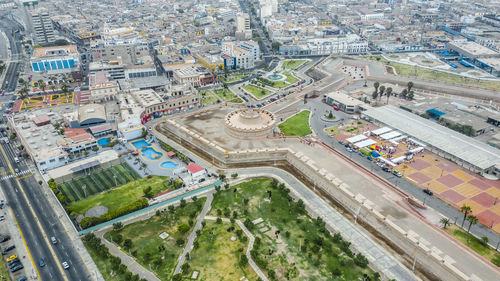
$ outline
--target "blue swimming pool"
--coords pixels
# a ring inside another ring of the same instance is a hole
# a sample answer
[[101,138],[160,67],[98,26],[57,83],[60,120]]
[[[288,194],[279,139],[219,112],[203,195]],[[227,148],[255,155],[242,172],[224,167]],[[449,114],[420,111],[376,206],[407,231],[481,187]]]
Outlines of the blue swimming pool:
[[156,151],[154,148],[150,147],[143,147],[141,150],[142,155],[150,160],[157,160],[163,157],[163,153]]
[[97,143],[101,146],[105,146],[109,144],[110,142],[110,138],[102,138],[98,140]]
[[140,140],[139,140],[132,142],[132,145],[138,150],[144,147],[147,147],[151,145],[143,139],[142,139]]
[[161,166],[163,168],[178,168],[180,165],[179,164],[172,161],[168,161],[161,163],[160,167]]

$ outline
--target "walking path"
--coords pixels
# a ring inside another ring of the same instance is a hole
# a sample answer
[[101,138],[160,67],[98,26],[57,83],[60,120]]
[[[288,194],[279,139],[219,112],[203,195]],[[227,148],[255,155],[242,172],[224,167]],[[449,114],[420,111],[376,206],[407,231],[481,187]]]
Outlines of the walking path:
[[252,234],[245,226],[240,220],[236,220],[236,222],[241,228],[249,238],[249,242],[246,253],[247,258],[250,265],[261,279],[264,281],[268,281],[267,277],[265,275],[253,260],[250,253],[253,248],[253,243],[254,245],[255,238]]
[[211,204],[213,199],[213,192],[212,192],[208,194],[207,195],[207,199],[204,206],[202,211],[198,217],[194,228],[192,232],[190,233],[187,244],[184,248],[183,253],[179,256],[177,265],[174,272],[174,275],[182,272],[181,268],[185,261],[186,255],[191,251],[193,247],[193,243],[196,238],[196,233],[201,227],[202,222],[205,216],[211,208]]
[[96,234],[101,240],[104,244],[109,250],[112,255],[119,257],[121,261],[131,272],[140,276],[140,277],[150,281],[162,281],[156,277],[153,273],[144,268],[143,266],[136,262],[134,258],[126,254],[112,243],[107,240],[103,236],[105,232],[97,232]]

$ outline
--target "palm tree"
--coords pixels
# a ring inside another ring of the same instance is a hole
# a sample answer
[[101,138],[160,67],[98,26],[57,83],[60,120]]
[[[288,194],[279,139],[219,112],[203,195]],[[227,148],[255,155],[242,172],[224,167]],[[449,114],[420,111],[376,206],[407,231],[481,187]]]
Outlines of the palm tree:
[[472,212],[472,210],[470,206],[464,204],[460,209],[461,212],[465,214],[464,215],[463,221],[461,226],[462,228],[467,217],[468,213]]
[[447,229],[446,228],[450,223],[449,219],[447,218],[442,218],[441,217],[440,222],[443,226],[443,229]]
[[18,90],[18,95],[21,100],[23,100],[27,97],[29,90],[25,87],[22,88]]
[[53,85],[50,85],[51,91],[54,92],[55,92],[55,88],[56,88],[55,84],[51,84]]
[[406,99],[406,98],[408,94],[408,90],[407,89],[403,89],[401,93],[401,96]]
[[385,91],[385,85],[384,87],[383,85],[379,87],[380,93],[379,92],[380,100]]
[[387,100],[386,104],[388,104],[389,98],[392,93],[392,88],[390,87],[388,87],[386,91],[387,95]]
[[376,91],[375,90],[372,94],[372,97],[375,101],[378,95],[378,92]]
[[46,83],[41,79],[37,81],[39,88],[42,89],[42,90],[45,94],[45,91]]
[[378,81],[374,82],[374,84],[375,92],[378,93],[378,89],[380,85]]
[[408,92],[410,92],[413,86],[413,82],[411,81],[409,81],[407,85]]
[[410,91],[408,94],[408,97],[411,101],[413,99],[414,95],[414,91]]
[[477,223],[478,222],[478,218],[475,216],[471,215],[467,217],[467,219],[469,222],[469,224],[467,232],[470,232],[470,229],[472,225]]

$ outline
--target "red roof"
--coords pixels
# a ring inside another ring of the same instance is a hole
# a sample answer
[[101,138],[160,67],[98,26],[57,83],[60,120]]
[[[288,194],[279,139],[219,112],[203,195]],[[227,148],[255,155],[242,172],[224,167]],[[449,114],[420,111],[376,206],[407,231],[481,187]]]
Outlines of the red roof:
[[187,166],[186,167],[189,172],[193,174],[201,171],[205,170],[204,168],[195,163],[191,163]]

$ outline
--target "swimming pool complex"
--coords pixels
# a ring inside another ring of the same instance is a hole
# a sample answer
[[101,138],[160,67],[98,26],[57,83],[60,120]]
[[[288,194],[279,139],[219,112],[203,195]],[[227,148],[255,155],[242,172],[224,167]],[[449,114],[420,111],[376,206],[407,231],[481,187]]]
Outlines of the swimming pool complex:
[[105,146],[109,144],[110,142],[110,138],[102,138],[97,141],[98,145],[103,146]]

